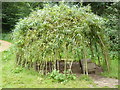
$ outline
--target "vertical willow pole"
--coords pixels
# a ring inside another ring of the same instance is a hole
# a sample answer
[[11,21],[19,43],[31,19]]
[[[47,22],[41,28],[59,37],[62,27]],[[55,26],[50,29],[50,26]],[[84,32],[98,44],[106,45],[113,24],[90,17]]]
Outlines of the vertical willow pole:
[[96,53],[97,53],[98,61],[99,67],[101,64],[99,56],[99,53],[97,45],[97,43],[95,43]]
[[86,56],[86,50],[84,46],[84,56],[85,60],[84,58],[85,62],[85,70],[87,76],[88,74],[88,68],[87,57],[86,58],[87,54]]
[[99,34],[98,37],[100,40],[101,46],[105,60],[105,61],[107,65],[107,69],[109,72],[110,66],[109,67],[109,63],[108,59],[109,61],[107,48],[105,45],[101,37],[100,36]]
[[94,50],[92,46],[92,40],[90,38],[90,49],[92,54],[92,58],[90,59],[94,59]]

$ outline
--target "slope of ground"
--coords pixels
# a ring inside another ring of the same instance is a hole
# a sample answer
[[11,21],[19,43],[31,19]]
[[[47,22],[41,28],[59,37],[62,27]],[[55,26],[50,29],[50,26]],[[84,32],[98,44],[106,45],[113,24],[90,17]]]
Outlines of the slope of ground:
[[[72,88],[100,88],[105,87],[114,88],[118,87],[118,79],[107,78],[105,77],[93,74],[88,75],[91,77],[92,77],[93,81],[94,82],[90,81],[82,80],[78,79],[80,78],[79,76],[77,80],[73,81],[69,81],[68,83],[57,83],[48,78],[46,78],[46,79],[42,77],[37,73],[33,71],[31,72],[30,70],[26,70],[18,67],[15,67],[14,62],[10,60],[14,60],[14,55],[9,51],[7,52],[3,52],[2,60],[3,62],[3,66],[2,71],[3,69],[2,76],[3,82],[2,84],[4,88],[16,87],[17,88],[27,87],[27,88],[31,87],[44,88],[69,88],[67,87]],[[5,50],[9,49],[9,48],[11,45],[11,43],[1,40],[0,41],[1,45],[0,48],[0,52],[4,51]]]

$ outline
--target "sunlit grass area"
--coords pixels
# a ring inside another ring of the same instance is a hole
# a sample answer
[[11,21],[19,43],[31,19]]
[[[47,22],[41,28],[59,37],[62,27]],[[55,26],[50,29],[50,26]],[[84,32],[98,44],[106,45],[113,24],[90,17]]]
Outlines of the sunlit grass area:
[[2,84],[3,86],[1,87],[6,88],[29,88],[27,87],[32,88],[59,88],[84,88],[97,87],[96,84],[94,84],[92,80],[88,78],[89,79],[85,79],[85,77],[77,77],[77,79],[68,81],[69,82],[56,82],[55,80],[51,79],[47,76],[43,76],[37,72],[33,70],[30,70],[16,66],[15,67],[14,61],[15,57],[14,54],[11,53],[11,51],[5,51],[4,53],[3,51],[2,60],[3,67],[2,69],[3,73],[2,71],[2,78],[3,82]]

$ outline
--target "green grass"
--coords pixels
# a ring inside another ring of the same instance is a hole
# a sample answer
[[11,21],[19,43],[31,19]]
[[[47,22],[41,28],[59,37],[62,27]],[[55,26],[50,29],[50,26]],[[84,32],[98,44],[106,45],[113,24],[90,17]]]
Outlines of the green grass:
[[118,72],[119,74],[118,69],[118,58],[113,58],[115,59],[111,60],[110,71],[108,72],[106,71],[101,74],[102,75],[106,77],[114,78],[118,79]]
[[2,40],[9,41],[7,42],[12,42],[12,33],[2,33]]
[[13,53],[10,52],[12,51],[4,51],[2,54],[2,67],[3,65],[2,72],[2,87],[5,88],[69,88],[67,87],[72,88],[90,88],[90,86],[95,87],[96,87],[96,83],[95,85],[92,80],[88,79],[86,80],[82,78],[79,77],[75,80],[71,80],[67,82],[63,83],[60,83],[53,80],[46,76],[40,76],[42,75],[38,73],[33,70],[30,70],[16,66],[15,67],[14,61],[15,57]]

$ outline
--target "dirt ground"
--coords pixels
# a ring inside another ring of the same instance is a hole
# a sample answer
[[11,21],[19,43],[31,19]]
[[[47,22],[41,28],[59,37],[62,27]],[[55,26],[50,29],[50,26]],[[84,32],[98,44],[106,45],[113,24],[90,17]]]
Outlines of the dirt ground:
[[11,45],[12,44],[6,41],[0,40],[0,52],[4,51],[5,50],[9,49],[9,48]]
[[[95,84],[99,87],[105,87],[116,88],[117,84],[118,86],[118,81],[120,80],[117,79],[104,77],[99,75],[92,74],[88,75],[93,79]],[[120,85],[120,84],[119,83],[119,85]]]
[[[108,78],[98,75],[94,74],[89,74],[89,76],[93,79],[95,84],[99,87],[105,87],[116,88],[116,85],[118,85],[118,79]],[[9,49],[9,48],[12,44],[6,41],[0,40],[0,52],[4,51],[5,50]],[[119,85],[120,85],[120,84],[119,83]],[[92,89],[92,86],[91,87]]]
[[[106,87],[107,88],[117,88],[118,86],[119,85],[120,85],[119,81],[120,82],[118,79],[105,77],[97,74],[89,74],[89,75],[92,79],[94,83],[95,83],[97,87],[102,88]],[[77,72],[77,77],[82,77],[80,76],[84,74],[78,74]],[[94,86],[90,85],[91,88],[94,88]]]

